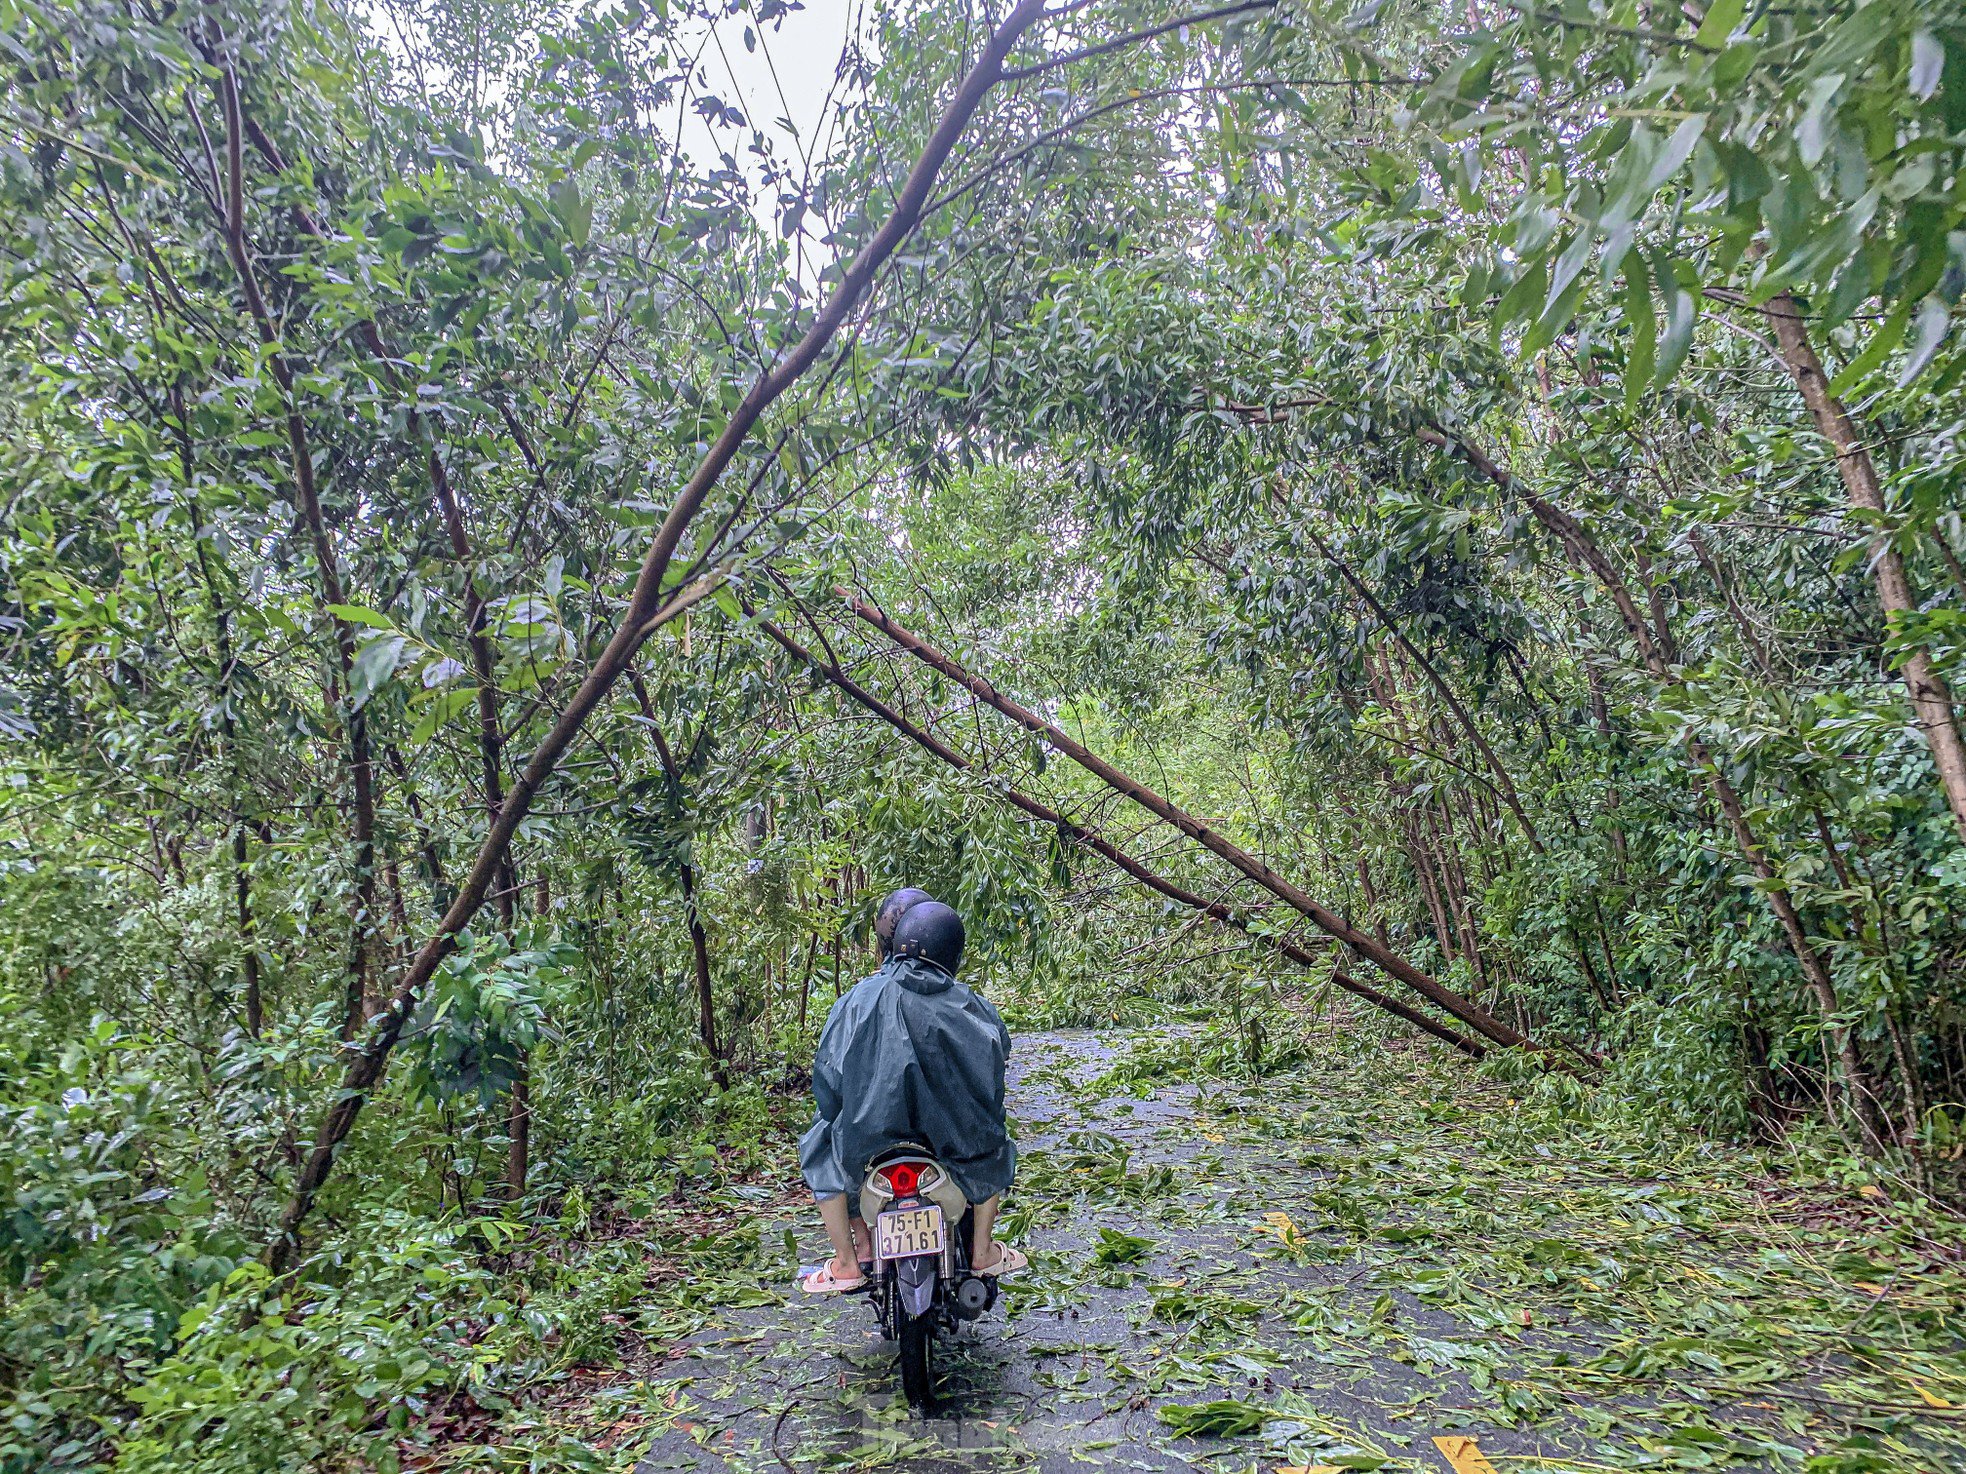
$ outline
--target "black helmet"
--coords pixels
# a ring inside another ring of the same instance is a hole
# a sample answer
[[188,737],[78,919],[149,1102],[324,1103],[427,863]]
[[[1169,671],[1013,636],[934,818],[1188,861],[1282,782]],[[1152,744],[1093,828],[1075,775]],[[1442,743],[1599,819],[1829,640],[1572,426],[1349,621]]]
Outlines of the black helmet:
[[933,901],[932,897],[924,890],[914,887],[905,887],[891,892],[880,904],[874,919],[874,931],[877,947],[883,957],[892,953],[895,928],[904,913],[920,903]]
[[908,909],[895,928],[893,950],[899,956],[918,956],[935,963],[953,974],[959,966],[965,943],[965,930],[960,916],[950,907],[931,900],[919,903]]

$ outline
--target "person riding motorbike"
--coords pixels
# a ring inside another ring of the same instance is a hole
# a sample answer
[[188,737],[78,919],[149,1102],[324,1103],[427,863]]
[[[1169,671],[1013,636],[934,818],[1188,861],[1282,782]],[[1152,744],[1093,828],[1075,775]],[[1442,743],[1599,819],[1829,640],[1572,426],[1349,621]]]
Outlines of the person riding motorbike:
[[876,916],[875,934],[883,965],[836,1001],[822,1031],[813,1069],[816,1120],[801,1140],[801,1170],[819,1208],[835,1257],[802,1277],[801,1289],[817,1296],[865,1287],[873,1258],[871,1237],[859,1214],[858,1189],[875,1154],[900,1142],[920,1143],[944,1165],[975,1210],[971,1258],[974,1273],[991,1277],[1023,1268],[1029,1261],[1016,1249],[994,1242],[993,1227],[1017,1160],[1004,1115],[1005,1072],[1011,1037],[995,1007],[956,978],[966,937],[958,913],[913,887],[888,896]]

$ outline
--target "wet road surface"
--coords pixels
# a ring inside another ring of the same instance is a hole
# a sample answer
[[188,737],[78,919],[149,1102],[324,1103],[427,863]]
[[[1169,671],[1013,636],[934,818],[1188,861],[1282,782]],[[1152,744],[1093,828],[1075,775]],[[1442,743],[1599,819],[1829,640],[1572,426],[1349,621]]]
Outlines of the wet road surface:
[[[791,1291],[787,1232],[804,1264],[826,1257],[825,1240],[810,1216],[779,1210],[758,1233],[757,1281],[783,1293],[776,1303],[726,1309],[659,1372],[649,1389],[666,1422],[639,1470],[902,1468],[906,1469],[1169,1470],[1279,1465],[1448,1469],[1432,1437],[1472,1432],[1485,1452],[1562,1458],[1582,1447],[1545,1423],[1535,1435],[1496,1425],[1492,1398],[1471,1395],[1493,1385],[1496,1331],[1402,1289],[1320,1228],[1345,1206],[1319,1197],[1340,1164],[1369,1150],[1370,1130],[1319,1096],[1315,1077],[1242,1085],[1128,1075],[1120,1046],[1087,1032],[1022,1035],[1013,1058],[1010,1103],[1023,1161],[1004,1227],[1033,1257],[985,1320],[938,1344],[942,1405],[935,1420],[912,1419],[900,1399],[892,1354],[862,1296],[808,1300]],[[1224,1398],[1262,1408],[1269,1419],[1253,1437],[1186,1436],[1157,1414],[1167,1404],[1194,1407]]]

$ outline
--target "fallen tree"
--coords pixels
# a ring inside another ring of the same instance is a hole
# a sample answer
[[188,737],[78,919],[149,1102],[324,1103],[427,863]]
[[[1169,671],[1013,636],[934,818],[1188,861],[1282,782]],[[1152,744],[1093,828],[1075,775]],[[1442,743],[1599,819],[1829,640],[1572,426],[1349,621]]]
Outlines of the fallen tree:
[[[1267,943],[1294,962],[1307,967],[1315,966],[1320,958],[1287,936],[1257,930],[1248,918],[1222,902],[1210,900],[1163,877],[1105,837],[1013,787],[999,782],[995,790],[1009,803],[1034,818],[1049,825],[1157,893]],[[772,622],[762,620],[758,623],[767,635],[854,701],[934,756],[959,771],[975,772],[974,764],[853,680],[830,654],[822,659]],[[1476,1059],[1486,1055],[1482,1046],[1403,1003],[1355,980],[1341,968],[1332,973],[1332,981],[1339,987]]]
[[1314,925],[1497,1044],[1534,1049],[1552,1058],[1551,1052],[1396,954],[1378,940],[1327,909],[1237,845],[1151,789],[1128,776],[1034,712],[1002,695],[989,683],[895,622],[888,614],[843,588],[835,590],[854,614],[895,641],[903,650],[968,690],[980,700],[1038,736],[1123,795],[1192,838],[1310,920]]

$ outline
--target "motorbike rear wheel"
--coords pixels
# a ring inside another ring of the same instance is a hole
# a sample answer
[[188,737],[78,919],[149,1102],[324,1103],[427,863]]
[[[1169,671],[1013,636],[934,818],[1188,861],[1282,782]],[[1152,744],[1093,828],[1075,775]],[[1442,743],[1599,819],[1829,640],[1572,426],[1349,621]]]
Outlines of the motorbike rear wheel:
[[908,1317],[905,1312],[899,1312],[899,1362],[903,1392],[910,1406],[925,1417],[934,1411],[933,1352],[935,1317],[933,1310],[918,1317]]

